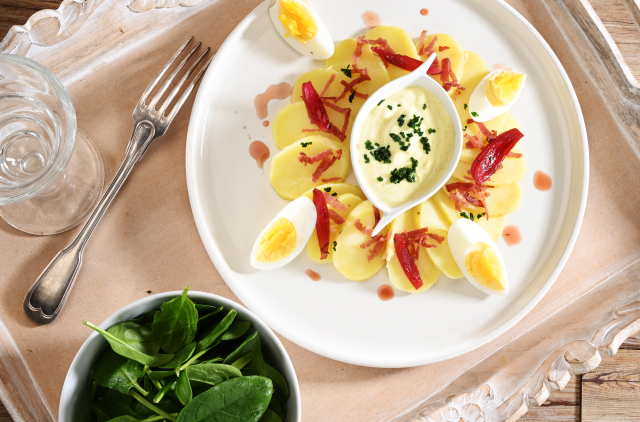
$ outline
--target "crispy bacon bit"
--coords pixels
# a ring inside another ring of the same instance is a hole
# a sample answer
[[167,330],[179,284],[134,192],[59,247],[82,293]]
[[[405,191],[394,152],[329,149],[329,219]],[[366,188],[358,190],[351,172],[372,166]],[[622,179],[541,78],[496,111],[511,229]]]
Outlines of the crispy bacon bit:
[[[364,94],[359,92],[356,90],[354,96],[360,98],[364,99],[368,98],[368,94]],[[341,80],[340,82],[344,87],[348,86],[348,84],[345,80]],[[322,97],[325,99],[333,100],[337,101],[336,98],[338,97]],[[363,69],[364,70],[367,68]]]
[[330,133],[332,134],[342,141],[346,140],[346,131],[348,126],[351,109],[349,108],[344,108],[340,107],[333,103],[325,99],[323,100],[323,104],[332,109],[340,113],[345,115],[345,118],[342,129],[338,129],[337,125],[332,125]]
[[409,251],[405,237],[400,233],[396,233],[394,236],[394,248],[400,264],[405,274],[415,289],[417,290],[423,286],[423,282],[416,264],[414,258]]
[[484,143],[476,136],[475,135],[463,134],[464,138],[468,140],[468,141],[465,145],[467,149],[481,148],[481,150],[484,146]]
[[343,92],[334,100],[334,102],[338,102],[339,101],[350,93],[356,85],[361,83],[365,81],[371,80],[370,76],[366,73],[364,73],[359,76],[359,77],[354,79],[344,86]]
[[507,157],[516,158],[520,158],[524,154],[520,153],[509,152],[507,155]]
[[319,129],[302,129],[303,134],[305,132],[312,132],[319,131]]
[[300,152],[299,160],[300,162],[305,164],[306,167],[307,164],[312,164],[323,160],[326,158],[331,157],[333,154],[333,150],[330,148],[314,156],[309,157],[306,153],[302,152]]
[[423,55],[426,41],[427,33],[428,35],[428,30],[424,30],[421,32],[418,50],[418,55],[421,56]]
[[432,54],[434,51],[434,46],[438,39],[437,35],[434,36],[434,37],[426,47],[424,48],[423,53],[427,55],[427,56]]
[[381,218],[380,210],[377,207],[373,206],[374,216],[375,221],[374,223],[374,227],[376,227]]
[[441,244],[444,240],[444,237],[432,233],[428,233],[428,229],[427,227],[415,230],[409,232],[405,232],[402,234],[405,239],[406,244],[409,251],[416,261],[419,259],[420,247],[429,248],[433,248],[438,245],[426,243],[430,238]]
[[439,46],[439,50],[440,52],[450,49],[450,47],[446,46]]
[[442,60],[442,73],[440,74],[440,78],[441,82],[449,82],[450,80],[451,63],[451,59],[450,58],[446,58]]
[[405,55],[391,53],[384,49],[379,47],[372,47],[372,51],[379,56],[393,65],[399,68],[409,71],[413,71],[423,64],[422,60],[415,59]]
[[461,212],[463,208],[467,208],[470,205],[462,193],[458,190],[454,190],[454,191],[450,193],[449,198],[454,202],[456,210],[459,212]]
[[[482,194],[487,188],[483,186],[478,187],[476,184],[470,183],[457,182],[455,183],[447,184],[446,187],[447,191],[450,192],[450,199],[455,203],[457,212],[461,212],[463,208],[466,208],[470,205],[486,209],[483,195]],[[472,194],[478,195],[481,199],[473,196]]]
[[320,179],[321,175],[331,167],[336,161],[341,159],[342,154],[342,150],[338,150],[337,155],[332,157],[331,159],[325,157],[312,175],[312,182],[315,183]]
[[[368,257],[368,261],[370,262],[378,256],[382,250],[384,246],[389,239],[391,235],[389,232],[387,235],[378,234],[360,245],[361,248],[367,248],[372,245],[375,245],[373,249],[370,250],[370,254]],[[367,236],[371,236],[373,232],[372,230],[365,227],[358,218],[354,224],[357,230]]]
[[339,225],[344,223],[345,221],[345,219],[339,215],[336,211],[329,209],[328,214],[329,214],[329,218]]
[[[457,92],[453,95],[460,95],[461,91],[466,89],[467,88],[463,87],[457,82],[448,81],[443,84],[443,87],[447,92],[453,88],[457,88]],[[453,74],[451,71],[448,73]]]
[[338,210],[342,211],[346,211],[348,208],[348,206],[340,202],[338,199],[327,192],[323,192],[327,204]]
[[471,173],[477,185],[480,186],[496,172],[506,156],[516,144],[524,135],[516,128],[514,128],[499,135],[490,143],[483,150],[475,159],[471,167]]
[[491,140],[495,139],[497,135],[497,133],[494,129],[494,131],[489,131],[489,129],[481,122],[475,122],[478,126],[483,135],[488,139]]
[[341,177],[335,177],[327,179],[322,179],[323,184],[324,183],[328,183],[341,180]]
[[316,210],[317,215],[316,224],[316,231],[322,260],[328,258],[330,237],[330,230],[329,211],[323,194],[324,193],[317,189],[313,189],[313,200]]
[[327,133],[331,132],[331,128],[332,126],[326,110],[320,97],[310,81],[309,81],[302,84],[302,99],[305,104],[310,122],[318,127],[322,131]]
[[471,124],[476,122],[471,118],[468,118],[470,119],[467,119],[466,123],[468,124],[466,125]]
[[357,38],[357,42],[356,47],[352,56],[352,62],[354,63],[354,67],[357,65],[362,54],[364,46],[364,36]]
[[321,98],[326,93],[332,83],[335,79],[336,78],[336,74],[335,73],[331,75],[331,76],[325,85],[321,93],[320,94]]

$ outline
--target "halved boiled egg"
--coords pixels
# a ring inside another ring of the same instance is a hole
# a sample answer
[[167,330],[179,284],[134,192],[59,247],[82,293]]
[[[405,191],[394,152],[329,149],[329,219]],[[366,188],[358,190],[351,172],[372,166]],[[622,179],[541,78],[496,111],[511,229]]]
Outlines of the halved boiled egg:
[[450,250],[457,264],[469,282],[480,290],[488,294],[504,296],[508,294],[507,277],[503,259],[495,243],[489,234],[478,224],[462,217],[450,226],[448,233],[448,241]]
[[334,52],[334,43],[326,27],[319,17],[315,10],[307,0],[276,0],[269,10],[270,17],[277,31],[285,40],[289,45],[302,54],[317,60],[324,60],[332,56]]
[[469,111],[475,121],[480,122],[485,122],[493,119],[503,114],[513,105],[520,95],[523,90],[526,78],[526,74],[520,73],[510,70],[499,69],[491,72],[480,82],[471,95],[469,102]]
[[254,245],[251,254],[251,264],[254,268],[265,270],[278,268],[288,263],[296,257],[304,247],[314,231],[317,216],[315,206],[309,198],[303,196],[293,201],[283,208],[259,236]]

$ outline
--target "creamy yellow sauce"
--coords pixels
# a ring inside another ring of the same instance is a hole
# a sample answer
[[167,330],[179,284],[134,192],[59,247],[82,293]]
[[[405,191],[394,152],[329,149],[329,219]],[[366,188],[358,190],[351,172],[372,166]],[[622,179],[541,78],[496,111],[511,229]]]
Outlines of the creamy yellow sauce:
[[[433,93],[423,87],[411,86],[393,93],[371,111],[365,120],[358,141],[359,162],[366,182],[380,201],[391,207],[395,207],[407,202],[425,193],[439,178],[447,167],[453,152],[453,128],[448,115],[442,104]],[[430,150],[428,155],[421,139],[427,138]],[[410,128],[410,122],[420,119],[419,123]],[[410,175],[399,181],[399,177],[406,173]],[[381,147],[389,151],[384,152]],[[415,174],[411,171],[415,167]]]

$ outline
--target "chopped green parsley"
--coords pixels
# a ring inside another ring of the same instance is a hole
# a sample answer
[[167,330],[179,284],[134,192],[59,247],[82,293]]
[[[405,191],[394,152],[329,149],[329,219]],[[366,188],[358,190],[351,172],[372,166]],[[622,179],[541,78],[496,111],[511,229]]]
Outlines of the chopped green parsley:
[[466,212],[461,212],[459,215],[464,218],[469,219],[469,217]]
[[329,192],[333,189],[330,187],[326,187],[328,188],[324,188],[324,191],[328,193]]
[[404,132],[400,132],[400,136],[403,138],[405,138],[405,133]]
[[409,142],[408,144],[404,145],[403,145],[399,148],[403,151],[407,151],[411,145]]
[[400,143],[404,143],[403,142],[399,135],[394,133],[389,133],[390,137],[396,142]]
[[427,104],[423,104],[423,110],[426,110],[427,108]]
[[344,69],[340,69],[347,77],[352,78],[352,69],[349,69],[350,65],[350,64]]
[[411,156],[412,167],[407,167],[397,168],[391,171],[391,175],[390,180],[392,183],[397,184],[404,180],[408,182],[415,182],[416,171],[418,163],[418,161]]
[[402,114],[397,120],[399,127],[402,127],[405,122],[405,120],[406,114]]
[[421,143],[426,154],[429,154],[431,149],[428,138],[426,137],[421,137],[420,142]]
[[464,105],[464,110],[467,110],[468,106],[466,102]]
[[431,128],[429,128],[428,131],[429,134],[435,133],[436,131],[435,129]]
[[376,142],[375,145],[375,146],[379,147],[380,145],[380,144]]
[[397,107],[401,107],[401,104],[397,104]]
[[382,104],[383,101],[384,103],[385,99],[383,99],[379,101],[377,105],[378,106]]
[[390,105],[389,105],[386,107],[390,110],[392,110],[392,106]]
[[312,144],[312,142],[301,142],[301,146],[304,148],[308,147],[307,146]]
[[336,197],[338,195],[337,192],[335,192],[330,195]]
[[477,117],[479,116],[477,112],[471,112],[471,114],[473,117]]
[[380,182],[382,182],[384,179],[380,176],[376,179]]
[[374,147],[371,142],[372,141],[368,140],[365,142],[365,146],[367,150],[373,150],[374,148]]
[[466,124],[463,129],[463,131],[466,131],[468,126]]
[[387,147],[380,147],[375,150],[376,151],[371,152],[371,154],[374,158],[376,161],[388,164],[391,163],[391,157],[390,146],[385,146]]
[[367,154],[364,154],[364,159],[365,163],[370,163],[370,160]]
[[354,98],[355,98],[356,92],[357,91],[355,88],[354,90],[350,95],[348,98],[348,99],[351,104]]
[[337,243],[337,241],[334,241],[333,244],[333,250],[336,251]]

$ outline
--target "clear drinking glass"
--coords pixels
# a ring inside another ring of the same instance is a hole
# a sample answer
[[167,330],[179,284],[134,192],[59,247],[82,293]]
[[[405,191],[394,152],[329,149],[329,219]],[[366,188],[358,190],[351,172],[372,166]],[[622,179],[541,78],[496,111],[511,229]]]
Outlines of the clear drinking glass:
[[69,94],[53,73],[35,61],[16,55],[0,54],[0,216],[8,223],[19,230],[34,234],[52,234],[62,232],[79,224],[94,207],[100,197],[104,181],[104,168],[100,153],[90,139],[81,131],[77,129],[75,110]]

